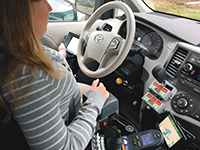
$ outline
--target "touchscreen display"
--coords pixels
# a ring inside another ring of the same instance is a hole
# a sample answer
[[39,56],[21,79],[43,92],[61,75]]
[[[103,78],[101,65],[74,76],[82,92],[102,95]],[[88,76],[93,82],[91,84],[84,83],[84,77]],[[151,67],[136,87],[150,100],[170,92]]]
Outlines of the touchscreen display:
[[175,124],[170,115],[169,115],[159,124],[159,128],[169,148],[170,148],[175,144],[183,137],[182,135]]
[[152,136],[150,133],[146,133],[146,134],[141,135],[141,140],[142,138],[143,145],[146,145],[154,143]]
[[67,50],[71,53],[75,55],[77,54],[77,51],[79,39],[75,37],[72,37],[67,47]]

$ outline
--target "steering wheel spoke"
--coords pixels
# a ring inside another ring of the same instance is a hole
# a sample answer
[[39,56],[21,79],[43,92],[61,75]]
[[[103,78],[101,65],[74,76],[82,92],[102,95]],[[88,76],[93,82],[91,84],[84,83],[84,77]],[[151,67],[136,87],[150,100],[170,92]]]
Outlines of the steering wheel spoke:
[[121,41],[122,40],[118,37],[114,37],[111,41],[107,49],[107,51],[117,50],[119,48]]

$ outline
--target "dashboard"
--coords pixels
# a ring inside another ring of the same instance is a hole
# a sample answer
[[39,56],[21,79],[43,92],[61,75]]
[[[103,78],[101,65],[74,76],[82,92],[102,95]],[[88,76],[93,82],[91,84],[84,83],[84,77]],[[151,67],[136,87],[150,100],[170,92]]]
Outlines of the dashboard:
[[[145,87],[144,93],[149,91],[149,86],[153,80],[156,80],[152,73],[153,68],[161,64],[166,71],[166,81],[171,91],[172,95],[168,101],[162,101],[166,106],[166,110],[171,111],[178,116],[189,122],[191,122],[200,128],[199,120],[200,122],[200,110],[198,109],[200,106],[199,93],[200,95],[200,48],[190,43],[195,43],[195,40],[183,37],[179,38],[182,34],[182,33],[172,35],[169,31],[171,30],[166,31],[166,24],[164,27],[165,29],[162,29],[153,23],[149,23],[147,16],[141,15],[143,16],[136,17],[136,26],[135,41],[139,42],[141,46],[140,49],[145,47],[151,55],[144,56],[145,61],[143,67],[145,71],[149,76],[143,80],[145,84],[144,89]],[[126,37],[126,21],[121,26],[119,30],[119,34],[124,38]],[[158,22],[163,24],[166,18],[158,16],[161,20]],[[196,34],[193,34],[193,37],[200,36]],[[196,28],[200,28],[198,24]],[[184,31],[187,32],[186,28]],[[170,26],[170,24],[167,25]]]
[[[177,46],[176,50],[171,57],[171,59],[167,62],[166,66],[166,70],[168,77],[168,81],[174,85],[177,89],[177,91],[176,95],[172,98],[171,102],[171,106],[174,112],[175,111],[178,115],[183,115],[185,119],[192,122],[199,126],[200,116],[200,110],[199,112],[200,102],[199,98],[200,90],[200,49],[194,46],[184,43],[179,43]],[[195,119],[195,121],[193,120],[191,119]],[[186,118],[185,116],[187,116],[187,119]]]
[[[159,106],[155,106],[156,102],[152,102],[151,107],[154,110],[160,115],[165,112],[170,112],[180,119],[191,125],[186,126],[194,129],[193,134],[199,135],[200,121],[200,51],[200,47],[198,46],[200,42],[200,34],[196,31],[200,31],[199,23],[193,20],[189,21],[185,19],[177,19],[175,16],[171,18],[155,14],[136,14],[136,30],[134,38],[136,42],[136,47],[134,42],[131,49],[135,55],[139,53],[142,57],[140,61],[144,60],[139,65],[135,62],[138,62],[138,58],[132,57],[131,51],[124,62],[128,61],[124,67],[123,63],[120,67],[122,71],[122,74],[117,73],[118,76],[122,78],[126,78],[127,82],[125,83],[132,83],[133,78],[135,78],[134,74],[139,74],[144,84],[143,89],[143,95],[150,93],[156,97],[157,99],[157,103],[162,104],[162,111],[158,112]],[[170,96],[166,99],[163,99],[159,94],[154,92],[150,87],[153,82],[157,81],[157,77],[153,76],[152,70],[158,65],[162,66],[165,71],[166,76],[165,79],[165,83],[161,85],[168,88],[170,92]],[[118,34],[125,38],[126,38],[126,22],[123,22],[119,28]],[[141,75],[139,69],[132,74],[129,74],[130,77],[127,76],[127,72],[131,72],[137,65],[143,68]],[[142,110],[150,105],[146,103],[143,99],[140,110]],[[135,67],[130,67],[130,69],[123,72],[124,68],[128,69],[130,65]],[[146,49],[147,53],[142,53],[141,49]],[[197,144],[200,140],[199,137],[197,137]],[[193,30],[189,29],[193,26]],[[140,114],[140,118],[142,118],[142,114]],[[179,25],[183,23],[182,27]],[[127,84],[123,85],[128,87]],[[156,108],[155,110],[154,105]]]

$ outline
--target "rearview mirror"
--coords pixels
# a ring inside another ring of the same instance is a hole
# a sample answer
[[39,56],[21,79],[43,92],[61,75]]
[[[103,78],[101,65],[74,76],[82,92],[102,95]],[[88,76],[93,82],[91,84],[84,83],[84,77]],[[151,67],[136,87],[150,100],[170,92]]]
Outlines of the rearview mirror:
[[85,14],[91,15],[93,13],[95,6],[95,0],[76,0],[76,4],[75,4],[78,11],[79,11]]

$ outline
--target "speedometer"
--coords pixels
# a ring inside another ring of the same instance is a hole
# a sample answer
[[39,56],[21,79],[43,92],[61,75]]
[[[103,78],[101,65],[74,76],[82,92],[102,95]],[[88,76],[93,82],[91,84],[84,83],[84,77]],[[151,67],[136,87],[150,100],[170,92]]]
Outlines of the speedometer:
[[145,46],[151,54],[152,58],[150,59],[155,59],[159,58],[159,57],[161,54],[163,47],[163,41],[159,34],[155,32],[151,32],[147,34],[141,39],[141,44]]

